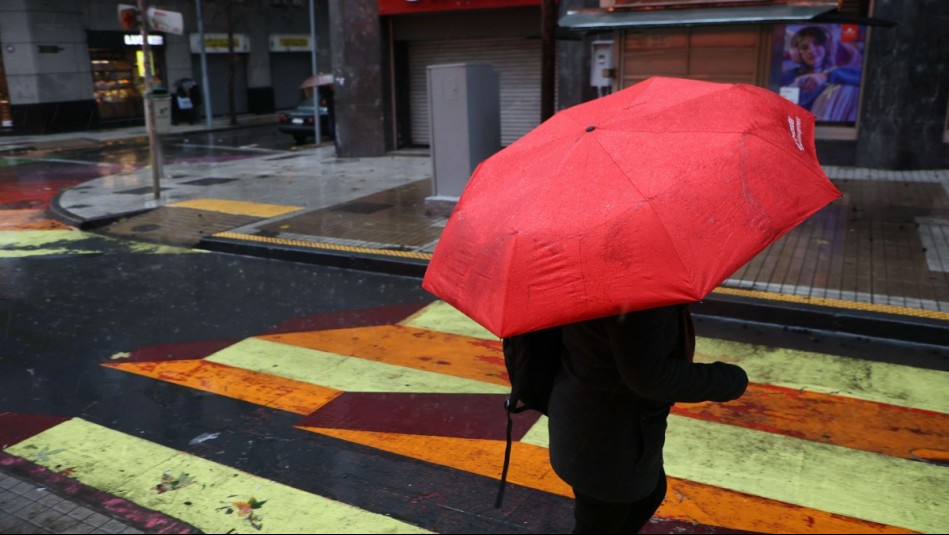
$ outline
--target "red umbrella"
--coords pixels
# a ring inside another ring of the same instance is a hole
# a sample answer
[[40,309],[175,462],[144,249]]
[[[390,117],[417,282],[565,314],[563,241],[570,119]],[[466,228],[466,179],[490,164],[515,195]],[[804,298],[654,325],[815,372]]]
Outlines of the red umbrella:
[[474,172],[442,234],[424,278],[422,286],[500,337],[567,323],[660,306],[701,300],[732,273],[784,234],[841,195],[820,168],[813,140],[814,115],[770,91],[746,84],[723,84],[673,78],[652,78],[613,94],[564,110],[485,161]]

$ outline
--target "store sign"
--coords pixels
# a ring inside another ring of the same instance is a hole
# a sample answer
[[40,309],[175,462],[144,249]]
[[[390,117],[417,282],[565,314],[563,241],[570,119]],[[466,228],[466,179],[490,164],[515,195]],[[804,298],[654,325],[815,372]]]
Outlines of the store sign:
[[311,51],[310,36],[305,34],[272,34],[269,39],[270,49],[271,52],[307,52]]
[[[206,53],[229,53],[228,40],[228,35],[225,33],[208,33],[204,35],[204,44]],[[241,53],[250,53],[250,45],[249,38],[244,34],[233,34],[233,44],[234,52]],[[200,34],[190,34],[189,38],[191,52],[197,54],[201,53],[201,41]]]
[[152,7],[147,9],[147,19],[151,28],[156,31],[171,33],[178,35],[182,35],[184,31],[184,23],[182,13]]
[[[142,35],[139,33],[135,34],[124,34],[124,43],[129,46],[141,46],[143,42]],[[165,42],[162,35],[148,34],[148,42],[150,46],[163,46]]]

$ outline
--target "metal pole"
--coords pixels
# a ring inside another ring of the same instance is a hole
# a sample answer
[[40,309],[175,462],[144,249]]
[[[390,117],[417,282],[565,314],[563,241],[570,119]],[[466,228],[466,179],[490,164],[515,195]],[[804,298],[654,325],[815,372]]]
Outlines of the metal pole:
[[160,198],[160,177],[162,173],[161,168],[160,147],[155,129],[153,83],[150,48],[148,43],[147,14],[144,0],[138,0],[139,13],[141,18],[140,31],[142,38],[142,44],[145,75],[145,89],[144,93],[145,105],[145,119],[147,132],[149,140],[150,160],[155,200]]
[[202,0],[197,0],[196,6],[198,27],[200,40],[200,55],[202,79],[202,88],[206,128],[211,129],[213,125],[212,116],[212,106],[210,92],[210,86],[208,76],[206,48],[203,22],[202,7]]
[[[312,70],[313,76],[317,76],[318,72],[317,67],[317,51],[316,28],[316,21],[315,0],[309,0],[310,16],[310,40],[312,44],[311,58]],[[320,111],[319,94],[319,86],[314,86],[312,93],[314,105],[315,141],[318,147],[321,143]]]
[[545,121],[554,115],[555,111],[556,55],[556,45],[555,34],[558,18],[558,0],[542,0],[541,10],[542,26],[542,58],[541,91],[541,122]]

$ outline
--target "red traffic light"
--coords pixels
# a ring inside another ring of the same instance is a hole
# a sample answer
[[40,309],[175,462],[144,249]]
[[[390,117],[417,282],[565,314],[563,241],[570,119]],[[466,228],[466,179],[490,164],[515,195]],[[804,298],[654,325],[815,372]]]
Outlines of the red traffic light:
[[133,6],[123,5],[118,6],[118,18],[121,29],[127,31],[135,30],[139,29],[139,24],[141,20],[139,10]]

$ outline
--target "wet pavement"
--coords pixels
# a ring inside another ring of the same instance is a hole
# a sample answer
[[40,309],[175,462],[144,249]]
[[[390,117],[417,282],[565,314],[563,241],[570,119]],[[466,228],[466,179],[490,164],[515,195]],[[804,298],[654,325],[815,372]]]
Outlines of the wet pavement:
[[[126,193],[150,184],[147,172],[129,170],[84,182],[51,201],[92,231],[76,231],[46,217],[36,204],[0,213],[0,532],[137,530],[158,533],[440,532],[451,533],[570,532],[570,491],[547,465],[545,421],[525,413],[517,420],[510,485],[502,509],[493,508],[503,452],[505,374],[498,339],[420,289],[418,275],[445,219],[423,213],[431,172],[427,155],[411,152],[375,159],[337,159],[328,146],[285,150],[257,147],[239,153],[241,161],[181,160],[170,164],[166,198],[143,214],[116,218],[128,206],[133,214],[150,201],[150,192]],[[926,252],[939,251],[946,185],[945,171],[896,175],[867,170],[831,169],[848,197],[747,267],[699,309],[698,360],[735,362],[744,366],[753,382],[746,397],[728,404],[679,404],[670,420],[666,460],[671,490],[647,533],[943,533],[949,526],[949,358],[944,337],[919,342],[946,332],[945,299],[937,288],[946,273]],[[918,303],[892,267],[884,269],[866,297],[861,286],[845,287],[847,268],[859,274],[879,258],[884,266],[927,265],[917,278]],[[889,244],[882,256],[846,245],[854,234]],[[880,338],[853,333],[886,327]]]

